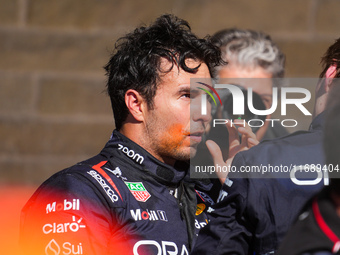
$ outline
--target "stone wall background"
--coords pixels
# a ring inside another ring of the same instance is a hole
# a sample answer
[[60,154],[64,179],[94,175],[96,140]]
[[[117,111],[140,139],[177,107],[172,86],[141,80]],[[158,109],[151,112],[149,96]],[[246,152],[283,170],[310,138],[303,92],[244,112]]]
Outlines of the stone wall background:
[[0,171],[0,184],[18,184],[37,185],[53,173],[99,152],[109,137],[114,125],[108,97],[103,92],[105,88],[105,78],[103,68],[107,61],[114,43],[118,38],[142,23],[148,23],[163,13],[173,13],[189,21],[194,32],[200,36],[213,33],[220,29],[231,27],[248,28],[260,30],[271,35],[287,56],[287,77],[317,77],[320,71],[319,61],[326,48],[340,35],[340,0],[259,0],[255,1],[243,0],[92,0],[0,0]]

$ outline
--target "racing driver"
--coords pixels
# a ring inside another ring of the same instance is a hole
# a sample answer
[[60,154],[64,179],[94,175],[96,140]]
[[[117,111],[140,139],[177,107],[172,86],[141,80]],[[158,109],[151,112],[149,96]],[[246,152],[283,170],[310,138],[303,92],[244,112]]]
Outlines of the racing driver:
[[221,63],[220,51],[206,39],[198,39],[191,31],[187,22],[172,15],[160,16],[151,26],[141,26],[117,41],[115,51],[105,68],[108,76],[107,90],[111,100],[116,126],[109,141],[98,155],[55,174],[42,184],[23,208],[21,222],[21,245],[25,254],[62,254],[66,255],[79,254],[189,254],[197,230],[207,223],[203,211],[210,199],[203,191],[211,188],[209,183],[190,180],[188,159],[195,153],[209,119],[210,115],[190,114],[190,103],[200,94],[190,93],[190,78],[211,78],[213,67]]

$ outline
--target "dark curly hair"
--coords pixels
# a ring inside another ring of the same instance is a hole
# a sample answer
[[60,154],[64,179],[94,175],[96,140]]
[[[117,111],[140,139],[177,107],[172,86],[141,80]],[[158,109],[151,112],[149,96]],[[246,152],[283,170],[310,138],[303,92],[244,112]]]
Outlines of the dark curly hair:
[[327,71],[328,68],[333,65],[336,65],[337,67],[335,78],[339,78],[340,76],[340,38],[339,38],[335,40],[334,44],[333,44],[329,47],[324,55],[321,60],[321,63],[323,67],[323,71],[321,72],[320,77],[321,78],[325,77],[325,75]]
[[[190,31],[191,29],[187,21],[180,19],[173,15],[165,14],[160,17],[150,26],[142,26],[118,40],[115,45],[114,53],[105,67],[108,77],[107,86],[107,90],[110,97],[115,120],[116,128],[119,130],[129,113],[125,103],[125,94],[127,90],[133,89],[140,93],[147,103],[151,110],[153,106],[153,99],[156,93],[157,87],[161,80],[161,75],[171,71],[174,66],[181,68],[187,72],[196,73],[200,65],[194,68],[190,68],[184,63],[187,58],[206,63],[213,78],[213,68],[223,62],[219,48],[210,43],[209,38],[200,39]],[[166,58],[173,65],[167,70],[162,70],[160,66],[161,58]]]
[[326,163],[329,167],[329,176],[331,179],[330,185],[333,190],[340,196],[340,173],[335,169],[340,167],[340,142],[340,135],[339,131],[340,127],[340,103],[339,99],[340,95],[340,79],[337,78],[332,81],[333,85],[330,90],[327,101],[326,109],[326,115],[325,119],[323,137],[324,135],[324,149],[325,153]]

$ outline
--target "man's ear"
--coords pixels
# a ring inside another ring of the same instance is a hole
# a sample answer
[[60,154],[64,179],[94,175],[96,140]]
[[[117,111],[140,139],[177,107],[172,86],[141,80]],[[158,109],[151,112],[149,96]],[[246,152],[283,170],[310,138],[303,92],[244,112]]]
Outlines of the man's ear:
[[334,64],[330,66],[327,70],[325,75],[326,81],[326,87],[325,89],[327,93],[330,90],[333,79],[336,75],[337,71],[337,65]]
[[144,121],[143,112],[144,111],[146,102],[142,96],[136,90],[130,89],[125,93],[125,102],[128,109],[131,115],[138,121]]

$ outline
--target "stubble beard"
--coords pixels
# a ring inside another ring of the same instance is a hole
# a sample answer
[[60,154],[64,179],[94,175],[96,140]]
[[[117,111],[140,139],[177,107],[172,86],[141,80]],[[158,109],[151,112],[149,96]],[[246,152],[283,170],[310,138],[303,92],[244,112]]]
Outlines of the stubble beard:
[[164,123],[163,121],[158,119],[157,117],[153,115],[152,119],[148,121],[145,125],[146,131],[146,139],[148,139],[147,143],[149,146],[150,150],[155,157],[164,162],[175,161],[186,161],[190,160],[190,158],[196,154],[196,148],[189,147],[187,148],[183,146],[183,139],[176,141],[170,132],[159,123]]

